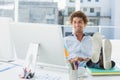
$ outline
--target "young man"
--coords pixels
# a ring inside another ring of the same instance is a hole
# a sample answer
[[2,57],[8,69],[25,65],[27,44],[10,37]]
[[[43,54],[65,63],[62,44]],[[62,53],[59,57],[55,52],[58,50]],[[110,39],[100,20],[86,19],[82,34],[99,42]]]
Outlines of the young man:
[[[72,35],[65,37],[64,40],[65,47],[69,54],[69,55],[66,56],[68,61],[73,64],[74,68],[74,69],[78,69],[74,66],[81,66],[85,67],[87,65],[89,67],[102,68],[104,68],[100,66],[105,66],[104,69],[109,69],[115,66],[111,66],[111,51],[106,50],[108,49],[111,49],[111,46],[108,47],[110,48],[105,48],[108,46],[103,47],[103,50],[104,54],[103,52],[103,57],[101,56],[100,58],[100,52],[102,55],[101,51],[102,43],[102,39],[100,34],[98,33],[94,34],[92,39],[91,36],[87,36],[84,34],[84,30],[87,24],[88,20],[87,16],[82,12],[80,11],[75,11],[77,12],[73,12],[70,17],[70,22],[72,26],[73,30],[73,31]],[[110,45],[110,44],[109,40],[105,40],[105,45]],[[106,57],[104,57],[104,56],[108,56],[110,57],[106,59]]]

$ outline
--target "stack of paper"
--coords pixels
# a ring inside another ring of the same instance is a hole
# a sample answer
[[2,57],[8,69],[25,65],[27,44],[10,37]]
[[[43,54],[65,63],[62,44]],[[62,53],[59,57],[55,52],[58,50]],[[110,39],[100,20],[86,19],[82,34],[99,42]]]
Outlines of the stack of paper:
[[2,72],[13,68],[17,66],[17,65],[12,64],[8,63],[0,62],[0,72]]
[[91,73],[91,75],[120,75],[120,67],[117,67],[117,66],[109,70],[101,69],[91,68],[87,68]]

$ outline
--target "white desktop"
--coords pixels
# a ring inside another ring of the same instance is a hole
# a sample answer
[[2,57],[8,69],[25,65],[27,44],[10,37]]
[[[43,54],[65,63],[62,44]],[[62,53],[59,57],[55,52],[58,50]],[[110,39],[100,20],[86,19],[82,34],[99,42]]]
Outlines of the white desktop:
[[64,47],[62,34],[61,27],[58,25],[47,24],[43,24],[27,23],[13,23],[10,28],[13,41],[14,41],[15,45],[18,58],[23,59],[25,59],[26,53],[28,49],[29,44],[32,43],[39,43],[40,46],[38,56],[38,62],[51,64],[63,66],[67,65],[65,64]]

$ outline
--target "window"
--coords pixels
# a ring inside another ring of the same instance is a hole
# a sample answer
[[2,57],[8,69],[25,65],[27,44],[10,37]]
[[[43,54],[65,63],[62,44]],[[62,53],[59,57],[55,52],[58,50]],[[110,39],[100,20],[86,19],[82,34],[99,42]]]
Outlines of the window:
[[100,16],[100,12],[96,12],[96,16]]
[[99,2],[99,0],[94,0],[97,2]]
[[90,8],[90,13],[94,13],[94,8]]
[[71,35],[73,33],[71,32],[65,32],[65,36]]
[[[96,26],[99,25],[99,19],[89,19],[89,23],[91,23],[93,24],[92,25]],[[91,25],[91,24],[90,24],[90,25]]]
[[75,0],[69,0],[69,2],[75,2]]
[[47,23],[50,24],[54,24],[55,20],[54,22],[54,19],[47,19]]
[[0,12],[0,17],[8,17],[14,20],[14,1],[12,0],[0,0],[0,7],[1,5]]
[[80,3],[83,3],[83,0],[80,0]]
[[83,8],[83,11],[86,12],[87,10],[87,8]]
[[87,0],[90,2],[91,2],[91,0]]
[[73,7],[69,7],[68,10],[68,16],[73,12],[75,11],[75,8]]

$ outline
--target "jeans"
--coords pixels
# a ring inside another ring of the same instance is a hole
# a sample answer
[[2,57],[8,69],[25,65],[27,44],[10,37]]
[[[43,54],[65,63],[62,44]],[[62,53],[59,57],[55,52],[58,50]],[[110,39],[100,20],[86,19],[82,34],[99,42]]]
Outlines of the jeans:
[[[96,62],[98,63],[93,63],[90,59],[87,63],[86,61],[86,66],[90,68],[95,68],[100,69],[104,69],[104,67],[100,66],[100,61]],[[115,62],[113,61],[111,61],[112,66],[111,67],[112,69],[115,65]]]

